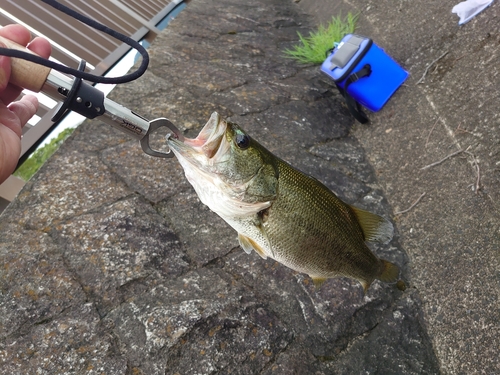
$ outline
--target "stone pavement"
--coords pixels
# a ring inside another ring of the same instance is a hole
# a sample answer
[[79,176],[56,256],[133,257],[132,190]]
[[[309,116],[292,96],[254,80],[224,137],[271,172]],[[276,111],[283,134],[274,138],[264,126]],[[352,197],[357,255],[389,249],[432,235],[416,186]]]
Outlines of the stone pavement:
[[[499,284],[498,179],[498,118],[495,104],[498,100],[498,45],[498,4],[461,29],[449,12],[453,4],[420,5],[404,1],[346,2],[272,0],[255,2],[195,0],[188,5],[150,47],[151,66],[140,80],[115,88],[110,97],[150,119],[165,115],[192,137],[215,110],[243,126],[249,133],[285,160],[318,178],[348,202],[394,219],[398,232],[390,244],[374,249],[376,253],[398,264],[410,287],[403,292],[392,285],[375,282],[365,297],[358,283],[345,279],[330,280],[317,292],[308,278],[255,254],[247,255],[238,246],[235,232],[200,203],[175,160],[154,159],[142,153],[138,144],[96,119],[84,123],[29,183],[0,218],[0,374],[382,374],[498,374]],[[304,34],[321,20],[340,11],[360,11],[359,32],[371,36],[413,75],[382,112],[370,115],[371,125],[355,125],[334,88],[313,66],[301,66],[283,57],[282,50],[297,41],[297,30]],[[468,151],[424,172],[418,169],[468,145]],[[430,70],[423,84],[415,85],[427,66],[445,51],[450,50],[438,68]],[[406,208],[425,191],[424,199],[406,214],[393,214]],[[481,171],[481,190],[475,194],[475,160]]]

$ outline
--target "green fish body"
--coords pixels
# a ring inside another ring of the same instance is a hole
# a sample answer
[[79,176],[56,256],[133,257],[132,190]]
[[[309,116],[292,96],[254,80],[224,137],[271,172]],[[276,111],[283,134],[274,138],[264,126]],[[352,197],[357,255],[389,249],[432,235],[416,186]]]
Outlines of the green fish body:
[[290,268],[309,275],[318,287],[328,278],[345,276],[358,280],[366,291],[374,279],[390,282],[397,280],[399,272],[397,266],[374,255],[364,241],[388,242],[392,238],[393,228],[391,223],[382,217],[346,204],[319,181],[301,172],[275,156],[245,133],[238,125],[222,120],[215,112],[197,138],[180,141],[171,137],[167,142],[184,169],[186,176],[196,191],[201,201],[220,216],[237,231],[241,247],[249,254],[253,249],[264,258],[270,257]]

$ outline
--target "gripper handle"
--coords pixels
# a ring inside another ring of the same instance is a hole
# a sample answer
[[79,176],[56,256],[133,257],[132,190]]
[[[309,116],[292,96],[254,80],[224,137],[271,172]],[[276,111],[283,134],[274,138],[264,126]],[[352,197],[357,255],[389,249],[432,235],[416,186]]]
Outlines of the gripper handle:
[[[50,68],[25,60],[18,58],[11,58],[11,74],[9,82],[22,88],[30,90],[34,92],[40,92],[51,70]],[[26,48],[10,40],[0,36],[0,40],[7,48],[19,50],[33,54],[33,52]]]

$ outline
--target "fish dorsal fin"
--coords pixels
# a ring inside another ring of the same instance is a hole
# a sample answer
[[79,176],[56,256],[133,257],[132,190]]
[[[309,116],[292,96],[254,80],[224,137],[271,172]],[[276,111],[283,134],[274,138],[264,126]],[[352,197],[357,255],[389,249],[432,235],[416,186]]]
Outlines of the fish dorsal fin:
[[267,259],[267,255],[266,254],[260,246],[254,241],[250,238],[241,234],[242,233],[238,233],[238,238],[240,245],[247,254],[250,254],[252,250],[255,250],[263,259]]
[[387,243],[392,239],[393,235],[393,226],[391,222],[384,218],[380,216],[364,210],[351,206],[351,207],[357,218],[362,230],[364,235],[364,239],[369,242],[374,242]]

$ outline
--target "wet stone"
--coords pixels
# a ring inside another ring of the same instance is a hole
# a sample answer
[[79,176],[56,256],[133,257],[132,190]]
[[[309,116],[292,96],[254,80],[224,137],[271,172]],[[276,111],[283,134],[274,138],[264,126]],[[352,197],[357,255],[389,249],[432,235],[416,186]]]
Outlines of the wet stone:
[[96,153],[104,149],[115,146],[122,143],[131,141],[127,135],[97,119],[90,121],[86,121],[75,129],[70,139],[65,142],[61,147],[61,151],[68,149],[78,149],[79,151],[91,154]]
[[64,219],[83,214],[98,207],[129,195],[131,191],[120,181],[115,177],[105,165],[101,163],[97,155],[81,152],[77,149],[69,150],[69,147],[58,152],[51,158],[51,162],[43,166],[36,179],[30,180],[9,209],[9,216],[14,216],[25,225],[41,228],[52,225]]
[[104,328],[98,314],[91,303],[85,303],[81,305],[65,311],[56,317],[33,327],[27,334],[20,337],[10,337],[0,342],[0,371],[4,374],[28,374],[32,373],[49,374],[79,374],[83,373],[98,374],[104,373],[117,374],[125,373],[127,366],[127,358],[118,352],[113,337],[105,333]]
[[[189,261],[182,251],[177,235],[170,229],[152,207],[140,198],[133,198],[118,202],[97,213],[87,214],[66,222],[54,228],[53,235],[63,248],[66,264],[76,276],[88,297],[94,301],[100,314],[104,315],[123,300],[131,297],[130,292],[140,292],[158,278],[170,278],[182,274],[189,266]],[[143,284],[143,288],[132,288],[135,283]]]
[[221,218],[211,211],[199,201],[194,189],[190,188],[183,192],[179,192],[176,196],[161,202],[155,207],[158,211],[169,223],[178,235],[181,242],[185,247],[191,259],[195,261],[199,266],[203,266],[217,258],[225,256],[231,249],[238,247],[237,232],[227,225]]
[[[207,96],[215,92],[222,92],[226,90],[244,85],[246,81],[245,77],[241,75],[237,75],[231,72],[224,71],[224,66],[220,66],[215,65],[207,66],[206,62],[202,61],[191,61],[189,64],[189,69],[192,70],[192,85],[189,89],[194,95],[200,97]],[[185,79],[183,76],[186,70],[186,66],[181,64],[163,64],[159,63],[151,67],[151,71],[156,75],[161,76],[165,74],[173,75],[171,81],[178,86],[184,85]],[[150,85],[145,85],[145,87],[150,87]]]
[[[28,231],[16,225],[2,225],[1,229],[9,235],[3,235],[0,241],[0,339],[21,337],[36,325],[51,319],[72,306],[76,306],[85,302],[85,296],[75,278],[67,269],[58,247],[47,234],[35,231]],[[23,244],[17,247],[14,251],[9,247],[9,243],[15,242],[20,239]]]
[[237,115],[245,115],[249,113],[261,112],[267,110],[270,106],[278,104],[286,100],[286,98],[282,96],[270,87],[262,84],[249,84],[244,86],[233,89],[230,93],[216,93],[211,96],[214,101],[227,108]]
[[228,373],[254,374],[259,372],[275,360],[276,356],[287,347],[293,338],[292,334],[278,321],[277,317],[263,306],[254,305],[249,307],[224,311],[216,317],[209,319],[192,330],[190,335],[186,337],[186,342],[171,350],[167,374],[200,372],[207,373],[221,370]]
[[[148,201],[156,203],[177,193],[190,187],[184,176],[182,169],[173,159],[168,159],[152,157],[143,152],[138,142],[128,142],[115,147],[109,148],[102,152],[102,159],[105,164],[125,182],[129,189],[145,197]],[[162,150],[168,150],[168,147],[165,149],[156,148]],[[126,164],[122,160],[127,160]]]
[[372,168],[366,159],[365,153],[358,143],[354,138],[350,137],[349,138],[335,139],[328,142],[316,145],[310,148],[310,152],[314,155],[331,162],[334,168],[365,183],[370,183],[374,182],[375,178]]
[[[251,360],[251,368],[259,370],[287,345],[292,337],[274,314],[268,311],[267,306],[256,300],[250,290],[241,284],[229,280],[228,275],[207,269],[201,269],[186,274],[166,284],[162,284],[120,306],[107,316],[105,320],[126,348],[132,365],[157,373],[190,373],[200,371],[207,374],[212,369],[236,370],[244,362]],[[252,373],[248,365],[245,373]]]
[[[388,309],[383,319],[378,325],[355,341],[349,349],[337,356],[334,361],[330,360],[328,366],[335,374],[376,373],[381,361],[387,362],[384,366],[384,373],[391,374],[440,374],[439,365],[431,347],[424,344],[428,338],[421,314],[414,307],[419,304],[419,296],[414,292],[403,297],[394,307]],[[400,347],[394,348],[393,341],[401,342]],[[407,353],[414,353],[410,358]]]

